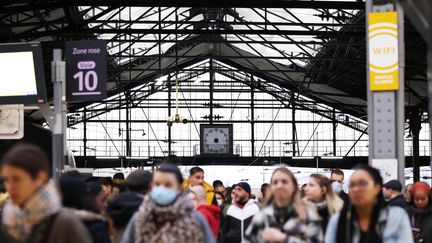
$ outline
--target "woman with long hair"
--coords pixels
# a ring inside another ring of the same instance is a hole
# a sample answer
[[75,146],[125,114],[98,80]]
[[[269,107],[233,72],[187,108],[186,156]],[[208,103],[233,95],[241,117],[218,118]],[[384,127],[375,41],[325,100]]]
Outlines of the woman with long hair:
[[350,180],[349,187],[349,203],[345,205],[341,212],[334,215],[330,220],[327,229],[325,239],[325,243],[384,243],[389,242],[408,243],[413,242],[409,221],[406,213],[401,207],[390,207],[386,205],[382,192],[383,180],[378,170],[367,165],[362,165],[357,167]]
[[323,235],[320,219],[314,209],[301,200],[299,191],[297,181],[292,172],[288,169],[284,167],[280,167],[273,172],[270,184],[270,196],[265,206],[253,219],[246,232],[246,238],[248,242],[323,242]]
[[318,213],[322,220],[322,228],[324,233],[325,231],[330,217],[341,210],[343,206],[343,201],[339,197],[332,189],[331,183],[330,179],[322,175],[318,174],[312,174],[305,188],[305,201],[309,202],[316,208]]

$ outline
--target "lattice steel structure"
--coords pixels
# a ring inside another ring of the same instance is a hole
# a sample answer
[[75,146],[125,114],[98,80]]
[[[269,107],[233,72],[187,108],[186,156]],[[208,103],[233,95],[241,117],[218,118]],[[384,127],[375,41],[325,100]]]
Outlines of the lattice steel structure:
[[[46,59],[50,61],[50,49],[64,46],[64,41],[80,39],[106,39],[109,55],[108,100],[95,104],[85,102],[69,104],[69,143],[84,162],[91,156],[159,157],[174,153],[194,162],[199,151],[193,150],[199,140],[196,127],[201,123],[234,123],[234,143],[241,147],[237,154],[245,158],[242,164],[255,164],[257,158],[270,157],[275,160],[301,155],[316,156],[327,154],[342,156],[367,156],[365,22],[363,1],[295,1],[273,0],[200,1],[194,0],[173,1],[103,0],[43,0],[39,1],[4,1],[0,4],[1,42],[24,41],[43,41]],[[430,156],[427,122],[427,95],[425,42],[407,20],[406,33],[406,90],[407,128],[406,155]],[[176,78],[180,83],[180,111],[189,118],[189,125],[166,127],[166,117],[173,114],[175,98],[173,93]],[[27,119],[42,123],[42,118],[38,112],[30,112]],[[419,143],[413,153],[411,138],[412,130]],[[226,158],[235,164],[236,159]]]

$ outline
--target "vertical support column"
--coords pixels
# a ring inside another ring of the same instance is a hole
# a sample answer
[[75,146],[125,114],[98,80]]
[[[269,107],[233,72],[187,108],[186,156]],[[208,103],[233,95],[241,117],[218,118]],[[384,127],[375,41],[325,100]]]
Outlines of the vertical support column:
[[131,157],[131,143],[130,138],[131,134],[130,119],[130,95],[128,91],[125,92],[126,104],[126,155],[127,157]]
[[[172,88],[171,81],[171,75],[168,75],[167,83],[168,91],[168,117],[171,117],[171,110],[172,106],[171,97]],[[171,155],[171,147],[172,141],[171,143],[172,135],[172,125],[170,126],[168,126],[168,155]],[[177,83],[177,80],[176,81]]]
[[214,79],[213,61],[213,59],[211,56],[209,62],[209,72],[210,78],[209,82],[210,94],[210,100],[209,98],[210,106],[210,112],[209,119],[211,125],[213,122],[213,97]]
[[336,142],[337,144],[336,135],[336,131],[337,127],[336,120],[336,115],[335,110],[333,107],[333,111],[332,118],[333,116],[332,127],[332,133],[333,131],[332,135],[333,141],[332,140],[333,144],[333,156],[337,156],[336,151],[337,153],[336,148]]
[[[428,47],[427,61],[428,69],[427,73],[428,83],[428,93],[429,103],[428,108],[429,130],[430,137],[429,142],[430,140],[429,146],[429,150],[431,154],[431,160],[430,158],[431,164],[430,163],[431,170],[432,168],[432,120],[432,45],[431,43]],[[431,171],[431,177],[432,175],[432,170]]]
[[292,92],[291,96],[292,114],[292,140],[291,138],[292,146],[292,156],[296,156],[296,108],[294,92]]
[[[404,106],[404,69],[405,65],[404,44],[404,15],[401,7],[399,7],[395,0],[389,0],[385,1],[377,0],[366,0],[367,24],[369,28],[369,14],[373,12],[388,12],[397,11],[398,59],[398,89],[394,90],[386,87],[382,89],[372,91],[371,79],[370,60],[369,50],[367,53],[367,86],[368,110],[369,134],[369,163],[381,169],[385,169],[390,172],[398,175],[392,175],[393,178],[383,178],[386,180],[398,178],[404,185],[404,169],[405,165],[404,150],[404,125],[405,121]],[[370,46],[369,39],[369,31],[367,31],[367,51]]]
[[87,114],[87,109],[88,108],[84,107],[83,118],[83,130],[84,128],[83,135],[83,142],[84,148],[83,155],[86,160],[87,158],[87,149],[86,151],[87,145],[87,119],[86,112]]
[[52,78],[54,98],[54,115],[53,124],[51,124],[52,136],[52,178],[55,179],[59,177],[64,167],[64,163],[65,159],[64,154],[64,125],[63,106],[62,99],[63,85],[65,78],[65,64],[62,60],[62,53],[61,49],[54,49],[53,54],[53,60],[51,64],[52,72]]
[[412,137],[413,154],[412,154],[413,176],[414,182],[416,182],[420,180],[420,176],[419,155],[419,135],[421,128],[421,119],[422,113],[420,108],[418,107],[413,107],[410,112],[409,120],[410,130]]
[[254,123],[255,125],[254,118],[254,80],[252,75],[251,78],[251,101],[250,105],[251,109],[251,116],[250,120],[251,128],[251,157],[255,157],[255,144]]

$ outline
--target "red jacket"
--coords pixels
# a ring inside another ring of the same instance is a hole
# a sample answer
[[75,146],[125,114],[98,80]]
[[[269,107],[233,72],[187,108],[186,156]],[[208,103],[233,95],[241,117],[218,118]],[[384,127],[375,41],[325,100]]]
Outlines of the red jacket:
[[204,216],[208,223],[216,239],[218,238],[218,235],[220,223],[220,215],[221,209],[219,206],[213,205],[204,205],[204,204],[199,206],[196,210]]

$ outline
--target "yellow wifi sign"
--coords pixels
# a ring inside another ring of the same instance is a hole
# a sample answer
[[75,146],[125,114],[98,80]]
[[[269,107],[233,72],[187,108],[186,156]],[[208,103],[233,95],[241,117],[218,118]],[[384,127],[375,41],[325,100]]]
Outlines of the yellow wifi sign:
[[370,88],[373,91],[396,90],[399,88],[398,77],[398,67],[399,63],[398,58],[398,40],[397,17],[397,12],[386,12],[382,13],[370,13],[368,23],[368,39],[369,45],[368,52],[369,56]]

